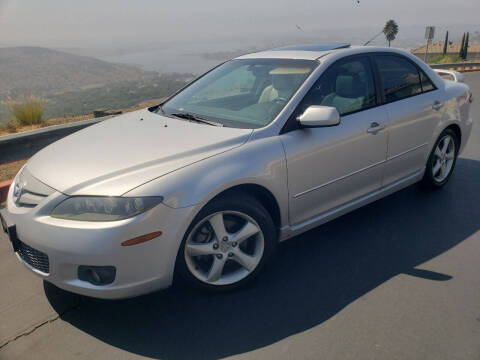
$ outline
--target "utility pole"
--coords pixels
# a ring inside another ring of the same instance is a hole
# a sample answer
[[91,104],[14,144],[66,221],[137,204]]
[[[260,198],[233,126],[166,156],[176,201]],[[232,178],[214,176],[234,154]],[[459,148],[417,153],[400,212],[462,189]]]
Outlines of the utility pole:
[[434,26],[427,26],[426,29],[425,34],[425,38],[427,41],[426,45],[426,49],[424,57],[424,61],[427,62],[428,50],[430,41],[434,38],[435,28]]

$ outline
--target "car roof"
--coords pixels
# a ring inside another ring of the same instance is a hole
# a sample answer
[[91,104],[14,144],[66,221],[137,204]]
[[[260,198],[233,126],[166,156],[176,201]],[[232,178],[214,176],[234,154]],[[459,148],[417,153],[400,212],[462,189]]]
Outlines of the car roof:
[[333,50],[350,47],[350,44],[346,43],[324,43],[320,44],[291,45],[258,52],[243,55],[243,56],[237,57],[237,59],[270,58],[285,59],[296,59],[315,60],[319,58]]
[[247,54],[238,57],[235,59],[257,59],[261,58],[282,59],[293,59],[316,60],[330,53],[341,53],[356,54],[370,52],[397,52],[404,53],[404,51],[398,49],[385,47],[363,46],[350,46],[350,44],[344,43],[331,43],[327,44],[296,45],[273,49]]
[[323,43],[319,44],[314,44],[294,45],[286,46],[273,49],[273,51],[293,50],[306,51],[323,51],[339,49],[346,48],[348,48],[352,45],[348,43]]
[[263,58],[278,59],[294,59],[311,60],[315,60],[329,53],[329,51],[296,51],[286,50],[284,51],[270,50],[268,51],[262,51],[254,53],[247,54],[236,58],[237,59],[259,59]]

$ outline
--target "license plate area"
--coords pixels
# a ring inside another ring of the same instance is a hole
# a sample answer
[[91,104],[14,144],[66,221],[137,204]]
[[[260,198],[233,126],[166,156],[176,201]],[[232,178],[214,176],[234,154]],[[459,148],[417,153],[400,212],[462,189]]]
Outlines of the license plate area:
[[0,214],[0,219],[1,227],[4,232],[8,234],[8,228],[6,222],[1,213]]
[[0,218],[1,226],[3,230],[8,236],[13,248],[14,252],[18,252],[20,248],[20,242],[18,238],[17,233],[16,226],[14,225],[8,225],[6,220],[2,215],[0,212]]
[[20,242],[17,236],[16,225],[15,227],[14,225],[7,228],[7,232],[11,242],[14,252],[18,252],[20,248]]

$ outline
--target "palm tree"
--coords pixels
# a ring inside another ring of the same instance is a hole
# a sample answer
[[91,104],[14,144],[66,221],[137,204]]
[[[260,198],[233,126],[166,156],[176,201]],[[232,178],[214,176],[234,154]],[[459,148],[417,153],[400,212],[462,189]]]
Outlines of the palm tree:
[[464,45],[463,58],[465,60],[467,59],[468,55],[469,39],[469,32],[467,32]]
[[462,58],[463,60],[464,55],[465,39],[466,36],[464,32],[462,39],[460,47],[459,54],[460,58]]
[[443,55],[444,57],[447,53],[448,47],[448,42],[449,34],[448,30],[447,30],[444,43],[443,51]]
[[383,32],[385,35],[386,39],[388,42],[390,47],[391,40],[392,41],[393,41],[398,33],[399,28],[397,24],[393,19],[387,21],[384,27]]

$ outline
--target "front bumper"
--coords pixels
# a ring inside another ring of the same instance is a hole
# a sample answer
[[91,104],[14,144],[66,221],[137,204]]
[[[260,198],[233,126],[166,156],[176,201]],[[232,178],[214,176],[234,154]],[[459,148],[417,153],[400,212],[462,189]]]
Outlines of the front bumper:
[[[174,209],[161,204],[150,210],[133,218],[111,222],[87,222],[56,219],[49,216],[51,209],[64,199],[65,195],[58,193],[52,194],[33,209],[18,208],[12,200],[12,196],[10,192],[7,201],[7,208],[2,210],[2,215],[9,226],[14,226],[18,239],[26,245],[47,255],[49,263],[48,273],[40,271],[31,265],[16,252],[18,258],[31,270],[39,276],[59,287],[72,292],[88,296],[111,299],[132,297],[168,287],[172,283],[176,257],[183,236],[194,216],[195,207]],[[79,265],[98,266],[114,266],[116,270],[115,280],[109,285],[94,285],[78,278],[78,269]],[[162,235],[144,243],[131,246],[121,246],[121,242],[146,234],[161,231]]]

